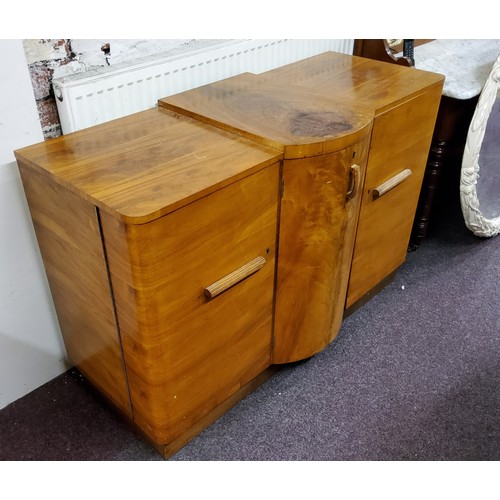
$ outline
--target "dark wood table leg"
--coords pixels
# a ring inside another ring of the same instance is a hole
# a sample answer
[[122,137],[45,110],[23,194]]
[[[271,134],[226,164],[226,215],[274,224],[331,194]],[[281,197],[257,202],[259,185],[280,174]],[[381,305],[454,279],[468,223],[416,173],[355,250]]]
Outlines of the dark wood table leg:
[[462,157],[469,127],[479,96],[464,100],[460,100],[444,96],[441,100],[423,182],[411,235],[409,250],[415,250],[425,240],[432,220],[447,208],[447,203],[459,203],[459,188]]

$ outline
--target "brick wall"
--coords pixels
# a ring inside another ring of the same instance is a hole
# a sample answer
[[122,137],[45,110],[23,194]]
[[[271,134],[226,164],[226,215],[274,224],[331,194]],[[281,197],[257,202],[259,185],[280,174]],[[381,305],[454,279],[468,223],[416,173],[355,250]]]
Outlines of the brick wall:
[[51,84],[53,77],[84,70],[71,48],[71,39],[30,39],[22,40],[27,60],[30,75],[43,133],[45,139],[61,135],[61,129],[54,95]]

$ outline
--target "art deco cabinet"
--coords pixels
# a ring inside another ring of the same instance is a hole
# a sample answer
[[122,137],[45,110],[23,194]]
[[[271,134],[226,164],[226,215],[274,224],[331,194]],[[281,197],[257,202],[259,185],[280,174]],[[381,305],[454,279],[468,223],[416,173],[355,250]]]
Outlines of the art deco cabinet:
[[[325,59],[344,93],[329,92],[327,87],[306,86],[307,75],[313,76],[315,60],[282,69],[304,74],[304,81],[289,82],[277,72],[260,75],[245,74],[159,101],[159,107],[16,151],[16,156],[69,358],[145,435],[167,457],[272,373],[272,366],[311,357],[333,340],[341,326],[345,305],[353,303],[404,260],[401,249],[406,245],[421,181],[421,172],[438,104],[442,77],[406,68],[396,75],[390,65],[375,62],[367,85],[387,74],[394,79],[389,87],[355,94],[332,63]],[[411,170],[410,179],[398,182],[406,170]],[[338,54],[324,56],[336,62]],[[341,56],[345,62],[357,58]]]

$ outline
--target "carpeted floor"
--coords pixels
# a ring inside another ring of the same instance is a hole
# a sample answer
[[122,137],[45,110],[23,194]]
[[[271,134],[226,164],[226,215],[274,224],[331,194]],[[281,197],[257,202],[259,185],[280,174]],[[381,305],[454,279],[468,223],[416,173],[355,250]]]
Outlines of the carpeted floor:
[[[345,320],[338,338],[322,352],[305,362],[287,366],[188,444],[171,459],[180,461],[219,460],[414,460],[500,460],[500,237],[480,240],[466,230],[458,213],[439,224],[418,250],[409,254],[393,283]],[[125,424],[88,385],[76,371],[71,370],[0,411],[0,460],[162,460],[155,450]]]

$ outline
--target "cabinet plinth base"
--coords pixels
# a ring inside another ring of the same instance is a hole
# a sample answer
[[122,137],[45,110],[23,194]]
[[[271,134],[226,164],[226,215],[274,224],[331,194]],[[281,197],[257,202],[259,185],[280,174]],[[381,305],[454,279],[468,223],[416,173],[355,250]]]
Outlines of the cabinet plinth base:
[[169,459],[184,447],[192,440],[242,400],[270,378],[281,369],[280,366],[272,365],[249,382],[229,398],[218,406],[172,442],[167,444],[154,443],[147,435],[142,433],[140,429],[138,429],[141,433],[161,455],[165,459]]
[[367,293],[357,301],[349,307],[345,309],[343,319],[347,318],[349,316],[369,301],[376,295],[381,292],[384,288],[392,283],[395,279],[397,272],[399,268],[398,268],[387,276],[374,287]]

